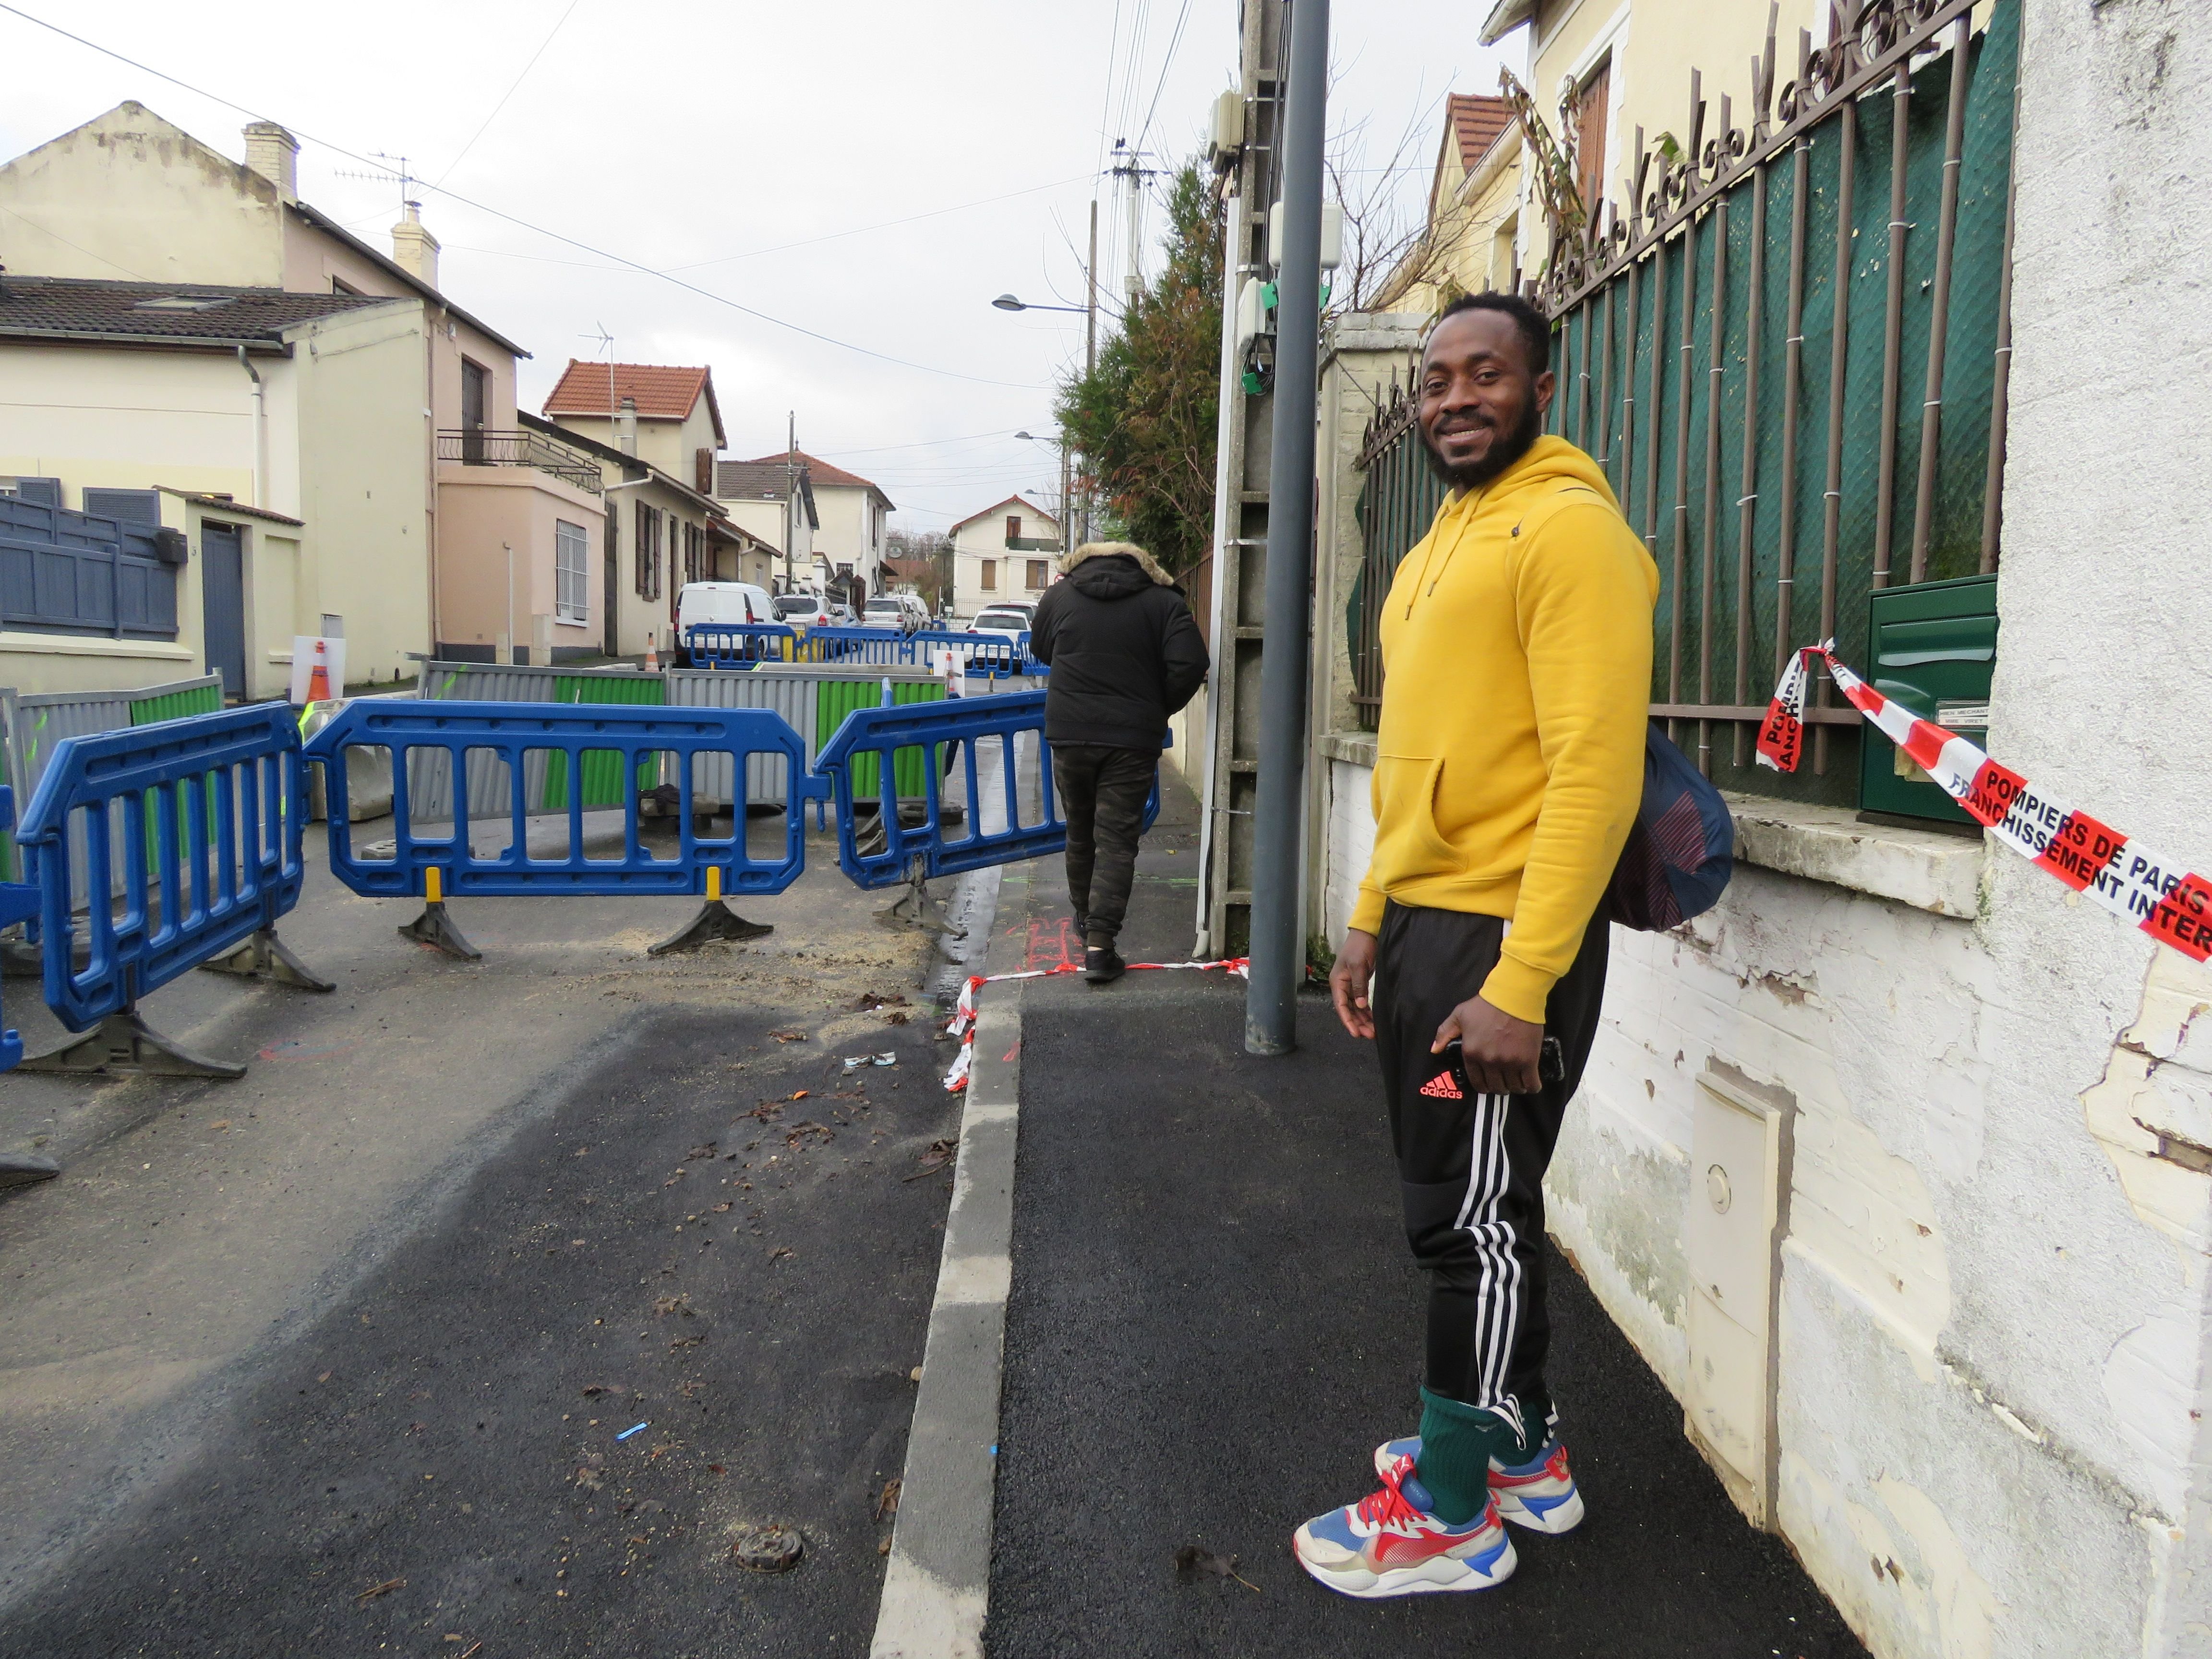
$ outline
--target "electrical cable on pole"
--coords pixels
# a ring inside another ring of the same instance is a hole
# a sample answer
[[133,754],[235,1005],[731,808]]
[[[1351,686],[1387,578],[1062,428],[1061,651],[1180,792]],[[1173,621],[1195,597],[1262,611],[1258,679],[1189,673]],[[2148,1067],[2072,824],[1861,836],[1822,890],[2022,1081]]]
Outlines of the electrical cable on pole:
[[1295,0],[1291,9],[1287,97],[1281,141],[1283,252],[1278,272],[1278,328],[1272,423],[1269,516],[1265,577],[1259,745],[1254,805],[1249,964],[1245,1046],[1251,1054],[1289,1054],[1296,1047],[1296,994],[1304,964],[1300,897],[1305,714],[1312,564],[1320,282],[1329,15],[1328,0]]

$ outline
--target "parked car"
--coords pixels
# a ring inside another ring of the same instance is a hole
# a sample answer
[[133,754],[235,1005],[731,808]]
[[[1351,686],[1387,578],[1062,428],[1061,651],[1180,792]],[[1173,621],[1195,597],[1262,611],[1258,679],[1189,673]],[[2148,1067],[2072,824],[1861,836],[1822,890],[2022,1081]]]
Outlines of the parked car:
[[905,632],[917,631],[929,626],[928,611],[916,594],[895,593],[872,597],[866,601],[863,615],[864,626],[896,628]]
[[1002,635],[1011,641],[1030,630],[1034,607],[1014,603],[985,605],[968,626],[968,631]]
[[833,622],[833,610],[819,595],[809,592],[795,592],[775,596],[774,607],[776,619],[794,626],[827,625]]
[[694,665],[688,643],[689,629],[696,625],[761,623],[778,621],[771,595],[757,585],[738,582],[710,581],[685,583],[678,595],[678,660]]

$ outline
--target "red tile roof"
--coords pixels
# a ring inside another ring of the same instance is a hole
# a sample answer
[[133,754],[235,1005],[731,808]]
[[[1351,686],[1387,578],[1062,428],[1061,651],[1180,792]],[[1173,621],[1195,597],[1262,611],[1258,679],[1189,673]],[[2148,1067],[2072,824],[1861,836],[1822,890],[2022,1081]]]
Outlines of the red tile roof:
[[[807,469],[812,483],[816,488],[844,486],[866,489],[882,498],[888,509],[893,505],[880,487],[871,481],[801,452],[797,452],[797,461]],[[787,452],[778,452],[754,459],[750,465],[775,464],[780,466],[786,463]]]
[[1512,122],[1511,107],[1503,97],[1475,94],[1449,94],[1447,102],[1447,130],[1456,137],[1462,171],[1472,172],[1485,153]]
[[619,412],[620,400],[626,397],[635,400],[640,417],[682,420],[689,416],[701,396],[708,391],[710,370],[705,367],[678,367],[581,362],[572,358],[544,406],[543,413],[605,416]]

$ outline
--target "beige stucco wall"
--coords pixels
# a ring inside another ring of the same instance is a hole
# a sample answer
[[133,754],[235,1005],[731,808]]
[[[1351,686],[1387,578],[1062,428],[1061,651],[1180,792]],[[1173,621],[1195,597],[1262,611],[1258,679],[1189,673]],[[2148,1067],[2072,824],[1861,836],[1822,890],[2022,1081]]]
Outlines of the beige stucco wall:
[[[1720,96],[1732,100],[1731,123],[1749,129],[1753,92],[1752,61],[1763,51],[1770,0],[1646,0],[1638,7],[1626,0],[1556,0],[1541,7],[1536,27],[1522,33],[1531,54],[1522,74],[1539,110],[1556,133],[1563,77],[1584,78],[1607,50],[1612,62],[1605,150],[1608,192],[1626,214],[1636,165],[1634,131],[1640,124],[1648,146],[1663,131],[1686,146],[1690,134],[1690,74],[1698,69],[1707,107],[1705,137],[1718,135]],[[1812,29],[1816,44],[1824,40],[1826,6],[1819,0],[1778,0],[1777,90],[1794,72],[1799,29]],[[1540,243],[1530,258],[1524,229],[1523,263],[1531,271],[1542,261]]]
[[[601,636],[604,507],[600,498],[529,467],[465,466],[453,462],[439,466],[441,553],[440,569],[441,644],[492,647],[507,632],[517,647],[532,647],[536,615],[555,615],[555,524],[561,520],[582,526],[587,538],[587,619],[583,626],[551,624],[554,647],[597,650]],[[513,550],[512,610],[507,593],[508,546]]]
[[[59,477],[74,507],[82,487],[144,488],[164,483],[188,490],[232,494],[242,501],[254,501],[252,383],[234,356],[211,352],[149,351],[91,347],[31,345],[0,343],[0,474]],[[253,360],[266,380],[289,372],[283,359],[270,356]]]
[[[1003,502],[984,514],[977,514],[953,527],[954,565],[953,616],[971,619],[984,605],[1011,600],[1035,603],[1055,575],[1053,553],[1008,550],[1007,520],[1019,514],[1019,536],[1024,539],[1052,539],[1060,535],[1056,520],[1021,502]],[[982,587],[981,566],[986,559],[997,562],[997,586],[988,592]],[[1029,584],[1028,560],[1043,561],[1045,581],[1033,587]]]
[[189,137],[141,105],[129,102],[0,167],[0,233],[9,268],[20,273],[100,279],[275,287],[282,285],[283,211],[274,185]]
[[[707,514],[685,495],[657,480],[620,490],[611,496],[622,515],[619,536],[619,578],[617,596],[618,652],[624,655],[643,653],[653,634],[664,651],[673,644],[678,597],[684,581],[683,526],[689,524],[704,530]],[[662,513],[662,589],[658,599],[641,599],[636,591],[635,501]]]
[[271,402],[298,389],[297,442],[272,464],[272,505],[307,521],[310,556],[302,566],[289,630],[274,648],[289,653],[289,633],[316,634],[325,612],[344,617],[348,679],[356,684],[412,675],[408,653],[428,653],[431,638],[430,475],[425,465],[420,394],[425,355],[423,307],[410,301],[369,312],[348,313],[296,331],[292,369]]
[[865,579],[870,597],[878,591],[878,567],[883,554],[888,514],[868,489],[856,486],[825,485],[817,480],[812,486],[821,526],[813,538],[813,552],[829,561],[831,568],[849,563],[853,574]]
[[1412,313],[1426,318],[1438,312],[1453,289],[1471,293],[1512,288],[1520,188],[1520,148],[1510,131],[1468,172],[1452,164],[1439,184],[1426,243],[1415,250],[1378,295],[1376,311]]
[[[704,395],[696,400],[690,415],[681,421],[643,416],[638,420],[637,454],[640,459],[690,486],[696,480],[696,452],[702,448],[718,453],[720,448]],[[552,418],[560,425],[611,447],[620,447],[616,423],[605,417],[564,412]]]

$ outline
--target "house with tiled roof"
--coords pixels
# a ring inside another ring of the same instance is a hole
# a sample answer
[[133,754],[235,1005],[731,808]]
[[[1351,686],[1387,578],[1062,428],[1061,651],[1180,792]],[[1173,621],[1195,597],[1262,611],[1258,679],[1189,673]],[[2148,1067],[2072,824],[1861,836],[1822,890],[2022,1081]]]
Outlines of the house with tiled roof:
[[635,455],[705,495],[714,492],[713,465],[726,441],[710,368],[580,361],[572,358],[542,407],[545,417],[564,428]]
[[1056,577],[1054,556],[1063,548],[1058,518],[1018,494],[971,514],[952,526],[953,561],[952,615],[971,618],[986,605],[1008,601],[1034,604]]
[[1425,230],[1387,279],[1370,308],[1377,312],[1434,313],[1459,293],[1511,289],[1518,271],[1516,245],[1522,143],[1509,103],[1501,96],[1455,94],[1448,95],[1431,180]]
[[[106,314],[187,319],[158,335],[135,323],[121,339],[59,325],[12,350],[45,353],[44,410],[33,410],[1,447],[15,475],[59,480],[71,511],[83,487],[229,493],[240,507],[302,523],[302,566],[286,577],[257,561],[258,532],[243,511],[244,599],[225,583],[179,596],[180,629],[195,604],[220,607],[198,646],[168,641],[174,651],[242,653],[248,695],[288,675],[293,636],[343,629],[349,678],[387,679],[422,653],[489,659],[507,641],[519,654],[593,655],[603,512],[596,465],[517,425],[514,372],[525,349],[441,290],[438,240],[406,203],[382,252],[297,196],[297,141],[280,125],[256,121],[243,131],[244,161],[232,159],[133,100],[0,165],[0,214],[9,283],[32,276],[80,284],[72,304],[106,307]],[[57,661],[103,653],[117,659],[101,684],[145,684],[148,669],[94,620],[19,612],[0,596],[0,634],[37,633]],[[241,356],[224,330],[265,321]],[[307,300],[333,302],[327,313],[286,319],[286,306]],[[189,590],[213,565],[177,578]],[[343,329],[348,352],[324,342]],[[152,678],[177,678],[173,660]]]
[[881,488],[866,478],[794,448],[745,461],[721,463],[717,470],[716,496],[735,508],[745,501],[750,489],[788,488],[787,479],[799,477],[811,515],[812,576],[800,574],[799,583],[858,607],[868,597],[882,591],[881,570],[893,502]]

